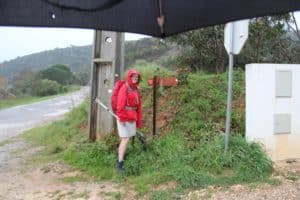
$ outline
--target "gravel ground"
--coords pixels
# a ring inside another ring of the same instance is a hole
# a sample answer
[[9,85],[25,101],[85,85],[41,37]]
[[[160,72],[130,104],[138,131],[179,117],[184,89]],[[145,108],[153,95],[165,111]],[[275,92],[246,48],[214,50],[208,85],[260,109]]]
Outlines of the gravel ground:
[[37,163],[30,161],[33,157],[35,155],[39,154],[41,148],[34,148],[30,147],[21,139],[17,139],[14,141],[0,146],[0,200],[72,200],[76,199],[79,200],[88,199],[92,200],[115,199],[122,197],[126,199],[137,199],[135,191],[125,192],[127,187],[107,181],[95,181],[86,175],[72,168],[61,161],[57,161],[48,163]]

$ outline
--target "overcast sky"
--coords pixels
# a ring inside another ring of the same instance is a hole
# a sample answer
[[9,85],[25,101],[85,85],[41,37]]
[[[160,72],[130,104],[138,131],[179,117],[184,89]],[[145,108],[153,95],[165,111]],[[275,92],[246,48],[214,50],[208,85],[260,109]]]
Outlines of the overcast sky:
[[[76,46],[91,45],[93,41],[94,34],[94,30],[84,29],[56,28],[45,28],[11,27],[0,27],[0,63],[17,57],[39,52],[46,50],[50,50],[56,48],[62,48],[67,47],[72,45]],[[127,33],[125,35],[125,40],[136,40],[147,36],[144,35]]]
[[[51,28],[36,28],[14,27],[0,27],[0,63],[13,59],[19,56],[24,56],[30,54],[52,49],[57,48],[62,48],[67,47],[72,45],[77,46],[89,45],[92,44],[94,31],[89,29]],[[145,35],[133,34],[125,33],[125,40],[134,40],[139,39],[146,36]],[[297,19],[299,25],[300,23],[300,12],[295,13]]]

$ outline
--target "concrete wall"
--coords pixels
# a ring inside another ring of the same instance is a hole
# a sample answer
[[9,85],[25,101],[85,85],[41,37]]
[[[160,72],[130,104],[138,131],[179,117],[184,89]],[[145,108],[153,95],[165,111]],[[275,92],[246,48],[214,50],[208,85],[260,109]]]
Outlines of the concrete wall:
[[[274,161],[295,158],[300,158],[300,65],[286,64],[250,64],[246,66],[246,136],[249,141],[258,141],[264,144],[268,153]],[[278,82],[277,72],[291,72],[291,97],[278,97],[276,91],[276,87],[286,83]],[[287,119],[283,120],[278,118],[278,116],[289,116],[290,120]],[[283,130],[279,130],[282,126]]]

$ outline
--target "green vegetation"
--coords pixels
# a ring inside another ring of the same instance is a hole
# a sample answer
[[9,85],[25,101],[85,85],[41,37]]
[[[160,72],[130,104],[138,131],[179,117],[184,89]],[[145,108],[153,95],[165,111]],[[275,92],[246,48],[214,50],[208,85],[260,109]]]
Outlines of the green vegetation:
[[17,98],[9,99],[1,99],[0,102],[0,110],[3,109],[19,105],[27,104],[28,103],[32,103],[38,101],[43,100],[46,98],[44,97],[37,97],[26,96]]
[[49,67],[43,70],[36,72],[29,70],[24,70],[19,74],[15,76],[12,86],[8,93],[7,87],[6,80],[0,77],[0,90],[2,90],[2,96],[0,92],[0,109],[11,107],[18,105],[30,103],[39,101],[55,97],[54,95],[62,94],[74,91],[79,89],[81,84],[84,79],[82,73],[76,74],[76,77],[67,66],[58,64]]
[[11,138],[0,142],[0,147],[4,146],[8,144],[10,144],[14,142],[15,142],[15,138]]
[[39,72],[43,79],[47,79],[50,80],[55,81],[59,84],[64,85],[66,85],[72,82],[73,76],[73,74],[68,66],[62,65],[57,64],[42,70]]
[[16,76],[13,82],[13,86],[11,90],[14,94],[19,95],[41,96],[45,96],[54,95],[60,93],[67,92],[71,86],[77,84],[76,78],[69,68],[64,65],[58,65],[58,64],[49,67],[43,70],[37,72],[33,72],[29,70],[22,71],[19,75]]
[[71,176],[63,177],[62,180],[67,183],[83,182],[87,182],[89,180],[88,177],[78,175],[76,176]]
[[98,193],[99,196],[103,196],[104,195],[108,197],[112,197],[110,198],[108,199],[112,199],[112,198],[116,200],[121,200],[121,193],[119,192],[104,192],[102,191]]
[[154,200],[163,200],[170,199],[174,199],[174,193],[172,191],[164,190],[159,190],[161,191],[156,191],[152,192],[151,199]]
[[[125,164],[127,173],[120,175],[115,169],[117,154],[118,138],[116,134],[106,137],[102,142],[88,143],[87,126],[88,105],[87,101],[72,111],[64,120],[56,122],[46,127],[36,128],[25,134],[26,138],[38,145],[45,145],[45,156],[58,156],[70,164],[98,179],[103,179],[133,184],[140,195],[144,195],[151,191],[152,199],[172,199],[177,192],[188,188],[205,187],[209,185],[229,185],[237,183],[248,183],[260,181],[265,181],[272,172],[272,163],[258,143],[248,143],[243,136],[245,117],[244,110],[239,102],[244,98],[244,71],[236,71],[234,77],[233,114],[232,134],[230,141],[228,152],[224,154],[224,138],[222,132],[224,127],[226,92],[226,78],[227,74],[209,75],[201,73],[186,76],[186,83],[174,88],[165,88],[159,96],[159,103],[158,116],[171,113],[169,117],[170,122],[159,130],[160,136],[154,140],[149,139],[149,147],[147,151],[143,151],[141,146],[138,142],[129,145]],[[145,116],[151,111],[151,104],[146,102],[151,101],[151,89],[142,84],[144,103]],[[162,184],[168,185],[171,181],[175,185],[175,189],[171,189],[164,191],[154,189]],[[156,67],[145,66],[145,68],[136,66],[142,73],[149,74],[158,73],[153,71]],[[150,131],[151,117],[145,117],[145,132],[150,137]],[[164,71],[169,75],[173,72]]]
[[0,99],[0,110],[7,108],[13,107],[15,106],[27,104],[41,101],[57,97],[57,96],[61,95],[78,90],[80,87],[75,85],[71,85],[73,86],[68,87],[66,92],[62,93],[58,95],[53,95],[41,97],[35,96],[19,96],[15,98],[7,99]]
[[[225,132],[224,129],[226,110],[227,86],[227,73],[212,75],[198,73],[189,75],[186,85],[185,85],[180,88],[181,97],[179,100],[181,103],[181,107],[173,122],[176,131],[180,131],[185,134],[188,138],[196,143],[209,140],[220,134],[220,132]],[[231,121],[233,133],[242,134],[245,132],[245,118],[244,114],[245,102],[245,88],[244,73],[241,69],[234,72],[233,93],[233,100],[232,119]],[[174,107],[179,103],[173,102]]]

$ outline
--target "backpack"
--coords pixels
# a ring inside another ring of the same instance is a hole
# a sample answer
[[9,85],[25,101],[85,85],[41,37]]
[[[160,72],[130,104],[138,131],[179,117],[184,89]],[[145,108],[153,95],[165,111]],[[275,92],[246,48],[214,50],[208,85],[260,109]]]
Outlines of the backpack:
[[125,84],[127,83],[123,80],[118,80],[115,84],[113,90],[111,98],[111,107],[113,112],[115,113],[117,112],[117,108],[118,94],[121,87]]

